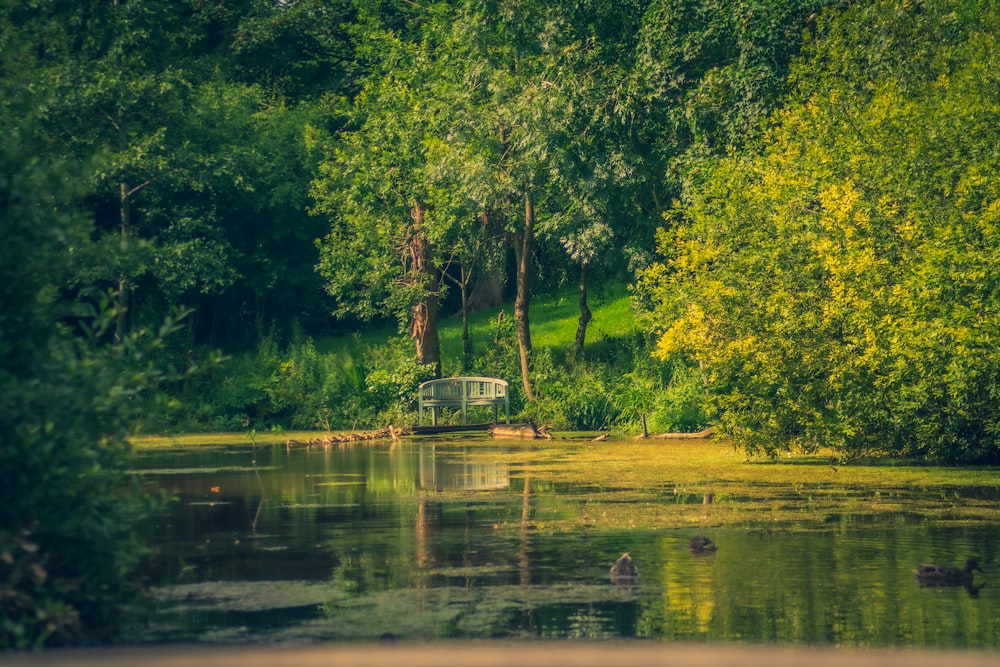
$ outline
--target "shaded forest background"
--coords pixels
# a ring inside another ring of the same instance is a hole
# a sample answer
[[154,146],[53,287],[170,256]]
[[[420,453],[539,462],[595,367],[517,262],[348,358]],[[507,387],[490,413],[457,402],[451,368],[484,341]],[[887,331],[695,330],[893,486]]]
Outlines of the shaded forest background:
[[[412,420],[416,383],[442,373],[473,372],[509,378],[519,416],[565,428],[684,430],[711,424],[749,454],[830,448],[845,458],[890,454],[951,463],[997,463],[1000,210],[1000,55],[996,7],[987,1],[655,0],[381,2],[377,0],[4,1],[0,21],[0,542],[4,647],[114,638],[141,551],[128,528],[143,509],[129,484],[127,436],[139,430],[349,429]],[[535,345],[532,327],[569,299],[577,311],[557,344]],[[607,317],[600,340],[587,337],[594,313]],[[442,347],[442,330],[462,345]]]
[[[145,430],[345,429],[411,421],[415,383],[435,375],[474,372],[511,379],[520,414],[563,428],[634,430],[643,415],[658,429],[696,430],[712,422],[750,452],[831,446],[849,455],[889,453],[974,461],[995,460],[995,350],[996,95],[992,65],[996,15],[989,3],[715,1],[396,3],[319,1],[10,3],[3,14],[3,136],[7,158],[4,346],[18,378],[32,375],[24,338],[44,339],[19,312],[45,305],[47,322],[74,339],[117,348],[177,320],[148,361],[156,373],[187,377],[178,384],[154,383],[160,408],[142,411]],[[532,297],[558,294],[578,301],[578,321],[562,345],[534,349],[531,332]],[[593,297],[610,301],[630,289],[637,331],[618,325],[587,353]],[[441,327],[461,326],[462,350],[441,352]],[[381,331],[355,346],[348,333]]]

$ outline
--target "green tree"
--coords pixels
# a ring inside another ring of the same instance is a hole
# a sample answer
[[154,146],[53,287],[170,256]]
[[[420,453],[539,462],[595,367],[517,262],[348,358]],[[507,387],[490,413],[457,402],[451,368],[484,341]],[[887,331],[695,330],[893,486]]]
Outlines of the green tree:
[[[317,254],[315,241],[324,231],[323,221],[309,214],[309,181],[317,158],[307,147],[303,128],[323,112],[311,100],[288,105],[271,100],[261,87],[210,79],[197,86],[178,129],[189,143],[187,149],[193,177],[174,187],[150,193],[147,209],[159,211],[168,224],[161,225],[161,245],[154,268],[156,290],[169,303],[181,303],[197,309],[191,322],[197,340],[215,347],[218,341],[231,350],[259,342],[272,330],[287,339],[297,325],[314,334],[329,330],[330,301],[324,295],[322,278],[315,272]],[[200,276],[183,266],[194,259],[203,263]]]
[[787,91],[788,67],[809,35],[822,8],[842,4],[839,0],[754,0],[750,2],[730,2],[722,0],[652,0],[645,9],[630,59],[631,69],[617,100],[618,140],[623,158],[619,179],[624,186],[616,192],[614,210],[627,212],[629,218],[618,226],[622,237],[617,241],[631,270],[643,269],[653,258],[651,239],[656,226],[663,224],[663,217],[701,167],[701,161],[747,145],[758,137],[762,125]]
[[326,0],[297,0],[293,2],[275,2],[271,0],[247,0],[244,7],[231,8],[231,2],[211,10],[207,7],[202,10],[233,14],[219,19],[227,46],[226,65],[232,68],[231,75],[237,82],[261,86],[269,99],[292,106],[332,91],[340,93],[356,91],[360,68],[354,57],[354,46],[349,27],[358,20],[354,3],[348,0],[333,2]]
[[440,345],[438,335],[438,304],[441,290],[437,242],[454,220],[444,195],[435,188],[428,152],[440,122],[442,107],[431,91],[437,60],[433,43],[407,41],[377,25],[365,26],[366,56],[372,63],[372,70],[347,114],[349,123],[335,140],[312,186],[316,212],[332,217],[332,228],[321,244],[319,271],[327,280],[328,292],[336,298],[338,314],[352,313],[367,319],[392,313],[414,341],[418,363],[429,365],[440,375]]
[[[151,403],[146,399],[166,376],[153,362],[164,335],[175,326],[169,321],[158,335],[135,331],[114,347],[107,344],[117,318],[110,301],[90,307],[65,297],[61,289],[73,252],[88,240],[91,222],[72,212],[76,196],[71,184],[81,182],[83,175],[64,164],[28,157],[16,134],[7,132],[0,141],[0,299],[0,557],[0,648],[27,648],[41,645],[107,641],[117,636],[128,619],[126,610],[142,591],[137,565],[143,549],[134,536],[134,524],[148,506],[128,468],[127,434]],[[18,94],[11,86],[4,89],[12,97]]]
[[689,191],[677,214],[686,221],[674,234],[663,232],[661,247],[670,260],[650,267],[643,279],[659,307],[660,355],[689,354],[701,364],[725,428],[746,450],[774,453],[780,449],[831,446],[850,456],[886,452],[956,461],[997,461],[997,356],[992,345],[1000,320],[1000,293],[996,288],[998,173],[997,15],[977,3],[958,0],[946,3],[873,3],[830,16],[820,25],[821,38],[795,72],[797,102],[776,115],[759,153],[720,159]]
[[[523,392],[528,401],[534,397],[531,375],[530,303],[537,270],[534,261],[538,240],[558,241],[575,237],[566,243],[589,262],[593,253],[583,251],[582,239],[594,225],[607,225],[595,195],[614,175],[599,158],[615,85],[610,46],[605,48],[600,17],[619,16],[604,3],[522,3],[516,12],[496,3],[465,3],[453,13],[449,28],[452,50],[462,56],[453,69],[460,90],[466,91],[463,103],[455,105],[448,136],[461,147],[460,156],[448,166],[457,174],[452,180],[487,217],[504,228],[515,257],[515,312]],[[581,311],[585,330],[586,300]]]
[[[70,5],[46,2],[9,14],[11,28],[22,35],[19,42],[33,46],[24,61],[10,68],[11,75],[35,93],[38,149],[80,164],[99,154],[103,158],[96,169],[80,170],[90,179],[78,205],[92,212],[95,225],[90,245],[79,248],[74,288],[92,297],[110,286],[115,290],[117,321],[113,337],[122,342],[132,321],[135,326],[159,321],[166,309],[162,292],[176,292],[178,288],[217,289],[231,283],[230,250],[215,231],[212,206],[203,196],[206,153],[185,139],[181,125],[193,96],[192,79],[198,57],[203,55],[206,21],[190,3],[83,2]],[[174,261],[178,255],[187,255],[187,261]]]

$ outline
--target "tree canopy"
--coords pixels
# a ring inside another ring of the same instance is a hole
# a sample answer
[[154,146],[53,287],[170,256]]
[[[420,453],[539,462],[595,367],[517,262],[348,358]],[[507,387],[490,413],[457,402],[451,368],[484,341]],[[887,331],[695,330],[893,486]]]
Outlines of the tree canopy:
[[794,90],[755,150],[715,160],[694,179],[672,214],[677,225],[660,235],[660,249],[668,259],[649,268],[643,279],[658,306],[659,356],[686,355],[700,363],[724,429],[749,452],[832,446],[851,456],[879,452],[971,461],[997,460],[997,357],[994,349],[1000,304],[994,267],[997,253],[998,171],[997,16],[974,2],[907,4],[880,2],[825,17],[818,28],[821,37],[793,70]]

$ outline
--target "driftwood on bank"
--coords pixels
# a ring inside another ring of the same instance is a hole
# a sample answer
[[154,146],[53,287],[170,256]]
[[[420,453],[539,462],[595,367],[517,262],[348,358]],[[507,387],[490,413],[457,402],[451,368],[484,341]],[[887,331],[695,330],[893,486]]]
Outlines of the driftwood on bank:
[[537,427],[532,424],[495,424],[489,431],[492,437],[497,438],[543,439],[553,440],[552,436],[548,431],[548,427]]
[[[538,427],[530,423],[523,424],[497,424],[491,425],[481,424],[465,426],[417,427],[407,429],[399,429],[390,424],[376,430],[346,433],[328,433],[305,441],[292,439],[286,441],[286,447],[299,446],[320,446],[327,447],[339,444],[386,439],[397,441],[401,436],[435,434],[488,429],[491,436],[495,438],[530,439],[553,439],[547,426]],[[632,439],[707,439],[713,437],[715,432],[712,427],[699,432],[689,433],[672,432],[637,436]],[[598,442],[610,439],[609,434],[604,433],[592,439]]]
[[489,431],[494,425],[490,423],[482,423],[480,424],[444,425],[422,426],[412,426],[404,430],[400,429],[396,429],[397,435],[438,435],[468,432]]
[[294,445],[303,446],[327,446],[352,442],[385,439],[389,438],[396,439],[400,433],[390,425],[378,429],[370,431],[346,433],[326,433],[322,437],[314,438],[304,441],[289,439],[286,443],[286,447],[290,447]]

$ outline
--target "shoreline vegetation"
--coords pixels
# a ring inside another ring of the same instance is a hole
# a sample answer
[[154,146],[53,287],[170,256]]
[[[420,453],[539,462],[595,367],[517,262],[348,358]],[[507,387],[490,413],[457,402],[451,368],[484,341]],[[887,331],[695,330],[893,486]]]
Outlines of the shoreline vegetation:
[[[408,437],[419,437],[440,434],[423,432],[418,429],[396,428],[391,424],[378,429],[354,431],[332,431],[298,430],[286,432],[280,429],[262,432],[213,432],[137,435],[128,439],[134,447],[143,448],[233,445],[244,444],[252,446],[282,444],[289,445],[323,445],[367,441],[390,441]],[[670,432],[633,436],[621,434],[611,434],[605,431],[564,431],[554,432],[546,427],[537,427],[529,423],[513,424],[479,424],[445,427],[452,435],[474,436],[479,432],[485,432],[494,437],[515,438],[527,440],[538,438],[565,440],[613,441],[630,439],[635,440],[702,440],[716,437],[714,427],[695,432]]]

